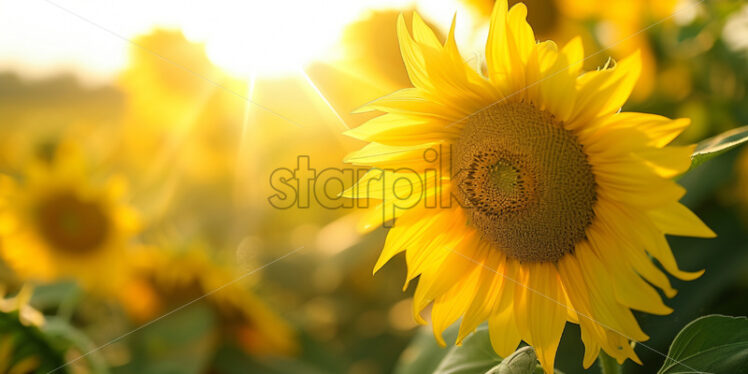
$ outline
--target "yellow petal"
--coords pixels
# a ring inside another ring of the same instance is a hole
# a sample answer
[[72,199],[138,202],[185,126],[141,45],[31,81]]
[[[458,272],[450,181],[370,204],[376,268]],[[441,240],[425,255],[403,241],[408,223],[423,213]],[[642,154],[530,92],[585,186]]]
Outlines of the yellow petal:
[[629,309],[619,304],[615,299],[613,287],[609,280],[610,276],[602,262],[586,242],[580,242],[575,250],[575,255],[579,262],[581,271],[590,294],[592,317],[605,328],[621,334],[625,334],[628,338],[638,341],[644,341],[649,338],[641,329],[633,315]]
[[574,36],[561,50],[561,54],[566,57],[568,65],[567,68],[570,75],[576,77],[582,69],[584,61],[584,52],[582,38],[579,36]]
[[679,269],[670,247],[662,232],[656,228],[649,217],[645,213],[635,210],[629,209],[627,213],[636,216],[634,220],[630,221],[632,227],[629,231],[631,235],[638,237],[638,240],[642,242],[649,253],[660,262],[669,273],[682,280],[692,280],[697,278],[703,274],[703,270],[692,272],[686,272]]
[[685,130],[690,125],[690,119],[683,118],[674,120],[663,116],[648,113],[628,112],[615,113],[604,126],[611,128],[629,128],[636,129],[649,138],[649,144],[656,147],[662,147],[668,144]]
[[502,278],[502,283],[501,290],[497,297],[493,310],[488,322],[489,326],[489,333],[492,346],[497,353],[502,357],[506,357],[515,351],[521,340],[520,332],[517,328],[514,307],[514,291],[516,287],[518,270],[519,263],[508,258],[505,262],[504,272]]
[[526,94],[530,101],[540,106],[544,106],[540,92],[540,85],[542,80],[547,76],[548,72],[554,65],[558,57],[558,46],[552,41],[545,41],[537,44],[530,54],[526,68],[526,79],[527,83]]
[[572,112],[576,98],[574,87],[575,85],[575,76],[568,70],[569,66],[572,62],[568,60],[568,56],[562,53],[556,60],[555,64],[546,72],[546,74],[540,82],[540,90],[542,102],[546,109],[560,120],[566,123]]
[[507,15],[506,26],[506,54],[503,58],[509,69],[505,78],[511,91],[507,93],[518,100],[526,97],[526,91],[527,83],[525,79],[525,68],[528,58],[535,46],[535,39],[532,29],[526,21],[527,11],[525,4],[521,3],[516,3],[509,11]]
[[413,115],[405,115],[394,113],[388,113],[368,121],[360,126],[346,131],[345,135],[361,140],[397,146],[404,146],[417,145],[441,141],[456,138],[459,134],[459,127],[449,126],[450,121]]
[[474,270],[483,259],[484,254],[477,251],[479,239],[473,230],[465,235],[460,242],[456,243],[454,247],[450,249],[442,263],[424,270],[420,278],[414,297],[414,314],[418,315],[430,302],[446,292],[455,284],[457,280],[461,279]]
[[540,83],[541,89],[542,105],[558,119],[566,124],[574,124],[568,122],[574,108],[574,104],[576,100],[576,92],[575,88],[576,80],[582,65],[583,57],[583,50],[581,38],[577,37],[573,39],[562,48],[554,64],[546,70]]
[[355,111],[356,113],[374,110],[378,110],[386,112],[405,114],[413,114],[418,116],[431,117],[448,121],[453,122],[462,118],[470,113],[470,109],[461,108],[455,105],[446,104],[446,105],[432,99],[420,88],[404,88],[393,93],[371,101]]
[[439,49],[441,48],[441,44],[433,31],[422,19],[417,12],[414,12],[412,20],[413,30],[413,35],[416,41],[425,45],[429,47]]
[[[480,273],[478,285],[475,296],[466,311],[460,326],[457,339],[458,345],[469,334],[474,331],[477,327],[491,315],[498,300],[501,296],[504,280],[503,276],[505,271],[504,255],[498,251],[490,251],[485,261],[478,270]],[[486,246],[491,244],[484,242],[480,244]]]
[[525,65],[528,58],[536,43],[534,33],[531,27],[526,21],[527,15],[527,8],[525,4],[521,3],[516,3],[509,11],[507,21],[508,30],[511,35],[510,41],[518,59],[516,62]]
[[642,180],[637,183],[621,184],[617,183],[607,178],[601,177],[596,179],[600,184],[598,187],[598,195],[603,198],[607,198],[619,202],[650,209],[656,208],[680,199],[685,193],[685,189],[673,181],[667,180],[654,181],[652,180]]
[[635,152],[635,156],[640,158],[646,162],[652,169],[655,173],[664,178],[672,178],[688,170],[691,166],[692,161],[690,157],[695,149],[695,145],[689,146],[670,146],[659,149],[655,148],[644,151]]
[[553,264],[543,263],[535,263],[533,264],[522,264],[520,272],[519,283],[515,288],[515,316],[520,334],[535,350],[545,373],[553,373],[555,355],[566,321],[566,307],[562,304],[565,299],[561,289],[559,277]]
[[[441,160],[450,160],[450,147],[439,143],[405,146],[394,146],[377,143],[370,143],[358,150],[350,153],[344,158],[344,162],[356,165],[362,165],[369,166],[380,169],[394,169],[406,170],[410,169],[414,174],[418,170],[424,172],[427,170],[439,170],[446,169],[446,162]],[[441,177],[445,177],[449,174],[443,170]]]
[[508,36],[506,24],[508,6],[505,1],[496,1],[492,11],[485,53],[489,78],[495,82],[500,82],[511,73],[511,68],[508,59]]
[[440,346],[444,347],[446,344],[442,335],[444,330],[456,321],[463,314],[470,304],[474,297],[480,272],[478,267],[474,267],[468,272],[454,282],[449,290],[436,297],[432,309],[432,326],[435,337]]
[[578,93],[574,111],[571,117],[571,122],[590,123],[593,119],[617,112],[628,98],[641,72],[641,54],[637,52],[622,60],[612,68],[586,73],[577,79],[577,89]]
[[[630,244],[622,241],[626,239],[618,236],[603,222],[601,217],[587,229],[587,233],[591,246],[605,265],[612,283],[616,300],[620,303],[628,307],[654,314],[663,315],[671,313],[672,309],[666,306],[657,292],[637,274],[633,270],[627,263],[621,261],[621,256],[625,251],[624,247]],[[607,214],[613,214],[609,210]]]
[[646,254],[646,242],[635,235],[629,235],[630,232],[641,223],[636,222],[636,214],[632,212],[632,208],[622,205],[600,201],[599,204],[610,204],[611,209],[615,209],[617,218],[614,220],[608,220],[608,226],[614,233],[616,240],[620,242],[622,252],[635,271],[648,281],[663,290],[668,297],[674,297],[677,291],[671,288],[670,282],[666,275],[660,270]]
[[500,357],[507,357],[515,351],[521,340],[521,337],[517,329],[513,308],[509,307],[498,313],[492,315],[489,319],[489,334],[491,343],[493,348]]
[[578,319],[581,331],[581,335],[585,348],[585,353],[583,363],[584,367],[588,368],[597,357],[601,345],[605,340],[606,333],[603,327],[592,317],[590,295],[584,279],[581,268],[575,256],[565,256],[558,262],[558,269],[560,278],[568,296],[572,303],[568,307],[578,314]]
[[[408,270],[406,278],[406,282],[410,281],[420,274],[426,268],[432,264],[436,264],[441,263],[444,259],[472,230],[465,226],[466,218],[460,213],[463,209],[458,208],[454,209],[446,210],[440,213],[441,217],[433,226],[427,229],[424,233],[426,237],[410,246],[406,253],[406,259]],[[403,290],[407,289],[407,283]]]
[[408,31],[402,14],[400,14],[397,21],[397,34],[403,59],[409,78],[414,86],[424,89],[428,89],[432,87],[426,74],[425,61],[421,52],[420,48],[411,37]]
[[659,229],[664,233],[673,235],[711,238],[716,237],[716,234],[708,227],[692,212],[680,203],[674,202],[656,210],[648,211],[648,215]]
[[437,224],[438,221],[445,218],[442,214],[427,214],[426,208],[416,207],[402,215],[397,221],[392,229],[388,232],[384,247],[376,264],[373,271],[375,273],[387,262],[398,253],[406,249],[408,245],[416,241],[428,233],[430,228]]

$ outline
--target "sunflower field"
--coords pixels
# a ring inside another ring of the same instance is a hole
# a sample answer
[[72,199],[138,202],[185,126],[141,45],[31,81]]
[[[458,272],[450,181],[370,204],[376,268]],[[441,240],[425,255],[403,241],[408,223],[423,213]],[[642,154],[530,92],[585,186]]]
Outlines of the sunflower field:
[[737,0],[445,0],[215,1],[211,2],[54,0],[0,1],[0,374],[238,374],[242,373],[359,374],[748,373],[748,144],[748,2]]

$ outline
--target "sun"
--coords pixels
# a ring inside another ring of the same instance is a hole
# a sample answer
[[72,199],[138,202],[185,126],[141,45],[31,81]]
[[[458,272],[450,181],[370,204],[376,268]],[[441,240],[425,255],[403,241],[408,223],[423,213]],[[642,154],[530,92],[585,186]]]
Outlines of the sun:
[[[413,86],[368,103],[363,109],[385,112],[347,134],[371,143],[347,158],[349,162],[373,167],[345,197],[382,199],[363,225],[373,226],[395,219],[374,271],[402,251],[408,266],[406,282],[419,278],[414,297],[414,317],[425,324],[422,311],[431,304],[431,321],[437,340],[444,345],[441,334],[447,327],[461,318],[458,343],[486,320],[495,352],[506,358],[522,340],[533,346],[546,373],[553,373],[555,354],[566,322],[579,323],[585,348],[584,367],[589,367],[602,349],[620,362],[629,359],[640,362],[630,342],[647,341],[631,310],[663,315],[670,313],[655,287],[671,298],[675,293],[666,274],[651,261],[654,257],[668,273],[685,280],[696,279],[702,272],[680,271],[664,235],[711,237],[715,234],[679,201],[686,191],[671,179],[689,168],[693,146],[668,146],[690,123],[684,119],[673,120],[653,114],[619,111],[631,93],[641,71],[641,59],[638,53],[590,72],[581,71],[584,57],[581,39],[575,38],[561,48],[551,41],[538,42],[526,20],[527,10],[522,2],[509,9],[505,0],[498,0],[493,9],[485,54],[485,73],[474,70],[458,52],[453,26],[443,44],[416,14],[410,34],[401,15],[397,26],[403,59]],[[422,156],[438,152],[441,163]],[[410,191],[397,183],[409,179]]]
[[339,34],[349,20],[355,18],[361,10],[361,5],[354,2],[338,0],[323,3],[304,1],[279,2],[267,1],[260,2],[256,1],[244,2],[223,0],[215,2],[211,2],[209,6],[190,6],[185,8],[185,21],[180,24],[187,38],[205,43],[208,55],[215,63],[228,71],[241,77],[247,77],[253,74],[266,76],[281,75],[302,71],[305,65],[331,48],[337,40]]

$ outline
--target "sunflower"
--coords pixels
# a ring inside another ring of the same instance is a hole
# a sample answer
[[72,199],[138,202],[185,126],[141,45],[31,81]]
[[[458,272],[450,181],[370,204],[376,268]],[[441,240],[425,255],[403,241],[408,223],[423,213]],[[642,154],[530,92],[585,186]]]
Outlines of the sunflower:
[[125,183],[120,177],[113,177],[102,183],[91,179],[81,154],[73,147],[61,144],[50,160],[32,160],[22,174],[19,181],[4,175],[0,187],[0,237],[2,241],[0,253],[12,269],[23,279],[43,281],[51,281],[61,279],[76,279],[86,288],[99,289],[108,286],[115,287],[123,278],[125,268],[122,264],[123,255],[138,227],[137,216],[133,209],[124,203]]
[[408,267],[407,281],[420,277],[414,296],[414,318],[425,324],[421,312],[431,303],[431,319],[436,339],[443,345],[442,331],[461,317],[458,343],[487,319],[494,350],[505,358],[523,340],[534,347],[547,374],[553,371],[555,353],[566,321],[580,324],[585,349],[584,366],[589,367],[602,349],[621,363],[627,358],[640,362],[629,342],[647,340],[630,309],[657,314],[670,313],[653,285],[670,297],[676,294],[667,277],[647,256],[655,257],[670,274],[689,281],[702,273],[679,270],[664,234],[711,237],[715,234],[678,201],[686,191],[670,178],[688,169],[693,146],[665,146],[689,125],[686,119],[672,120],[658,115],[618,111],[632,91],[641,67],[638,53],[595,71],[582,73],[583,48],[578,37],[560,48],[552,41],[537,42],[527,21],[524,3],[508,8],[506,1],[498,1],[493,9],[486,48],[486,77],[470,68],[457,51],[453,25],[443,45],[418,16],[414,14],[412,37],[401,16],[397,27],[403,58],[413,86],[366,104],[362,110],[378,110],[386,113],[347,133],[370,144],[347,157],[347,161],[373,167],[345,197],[382,199],[363,224],[366,228],[396,218],[374,271],[403,250]]
[[278,316],[256,295],[251,292],[244,283],[235,281],[243,277],[233,267],[223,264],[208,254],[204,247],[197,246],[184,250],[164,249],[158,250],[150,248],[134,252],[130,261],[134,269],[131,279],[118,293],[129,315],[135,319],[142,322],[150,320],[204,296],[217,313],[223,333],[247,353],[253,355],[291,355],[298,349],[293,330],[285,321]]

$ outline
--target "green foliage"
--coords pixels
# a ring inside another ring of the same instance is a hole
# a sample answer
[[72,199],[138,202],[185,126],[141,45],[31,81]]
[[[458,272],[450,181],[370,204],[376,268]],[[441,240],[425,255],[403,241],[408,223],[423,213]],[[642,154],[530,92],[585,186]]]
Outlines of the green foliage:
[[[743,374],[748,373],[748,318],[712,315],[699,318],[691,322],[677,335],[670,348],[667,359],[658,374],[679,374],[698,372]],[[483,325],[464,340],[462,345],[445,349],[438,346],[428,329],[424,329],[414,339],[406,354],[412,356],[401,360],[397,368],[397,373],[474,374],[523,374],[542,373],[542,369],[538,363],[533,349],[528,346],[522,347],[504,360],[495,353],[491,345],[487,326]],[[447,337],[453,337],[456,332],[457,324],[446,331]],[[611,365],[619,370],[618,365]],[[606,369],[605,373],[614,372]]]
[[[64,361],[62,350],[36,326],[32,325],[26,326],[20,322],[18,311],[8,313],[0,312],[0,344],[2,348],[0,355],[0,371],[9,370],[25,360],[36,360],[33,371],[35,373],[47,373],[63,365]],[[68,372],[64,368],[56,372],[62,374]]]
[[[81,355],[79,359],[72,358],[73,361],[67,361],[66,364],[72,364],[69,366],[84,366],[88,368],[92,374],[107,374],[110,372],[108,367],[97,346],[88,338],[86,334],[71,325],[63,319],[58,317],[49,317],[45,323],[42,330],[46,336],[55,341],[57,345],[77,351]],[[64,373],[64,371],[55,371],[58,373]]]
[[[490,340],[488,327],[484,324],[480,326],[471,334],[463,340],[462,345],[445,348],[438,346],[430,329],[424,327],[416,336],[401,358],[395,372],[401,374],[420,373],[449,374],[529,374],[542,373],[542,369],[537,360],[534,350],[528,346],[522,347],[506,358],[498,356],[492,346]],[[445,337],[447,341],[452,341],[456,337],[459,322],[445,331]]]
[[677,335],[670,348],[667,359],[657,374],[691,373],[695,372],[716,373],[731,373],[735,374],[748,373],[748,317],[733,317],[717,315],[711,315],[696,319],[690,323]]
[[691,157],[692,161],[691,169],[709,160],[733,149],[747,142],[748,142],[748,126],[744,126],[742,127],[733,129],[713,137],[700,142]]
[[610,356],[603,350],[600,350],[598,358],[598,365],[602,374],[620,374],[623,372],[621,367],[616,360],[616,359]]
[[[435,371],[448,352],[448,349],[440,347],[437,343],[430,328],[426,327],[422,327],[414,337],[409,345],[402,354],[395,369],[395,374],[424,373],[431,373]],[[449,328],[444,333],[444,337],[447,342],[455,341],[459,325],[455,324]]]
[[131,344],[133,351],[133,358],[129,364],[117,370],[129,373],[134,372],[148,374],[190,374],[205,373],[218,343],[216,313],[205,304],[196,303],[182,309],[178,310],[138,331],[131,334]]
[[482,325],[471,335],[465,338],[461,346],[452,346],[434,373],[443,374],[462,374],[485,373],[502,362],[502,358],[497,355],[491,346],[487,325]]

